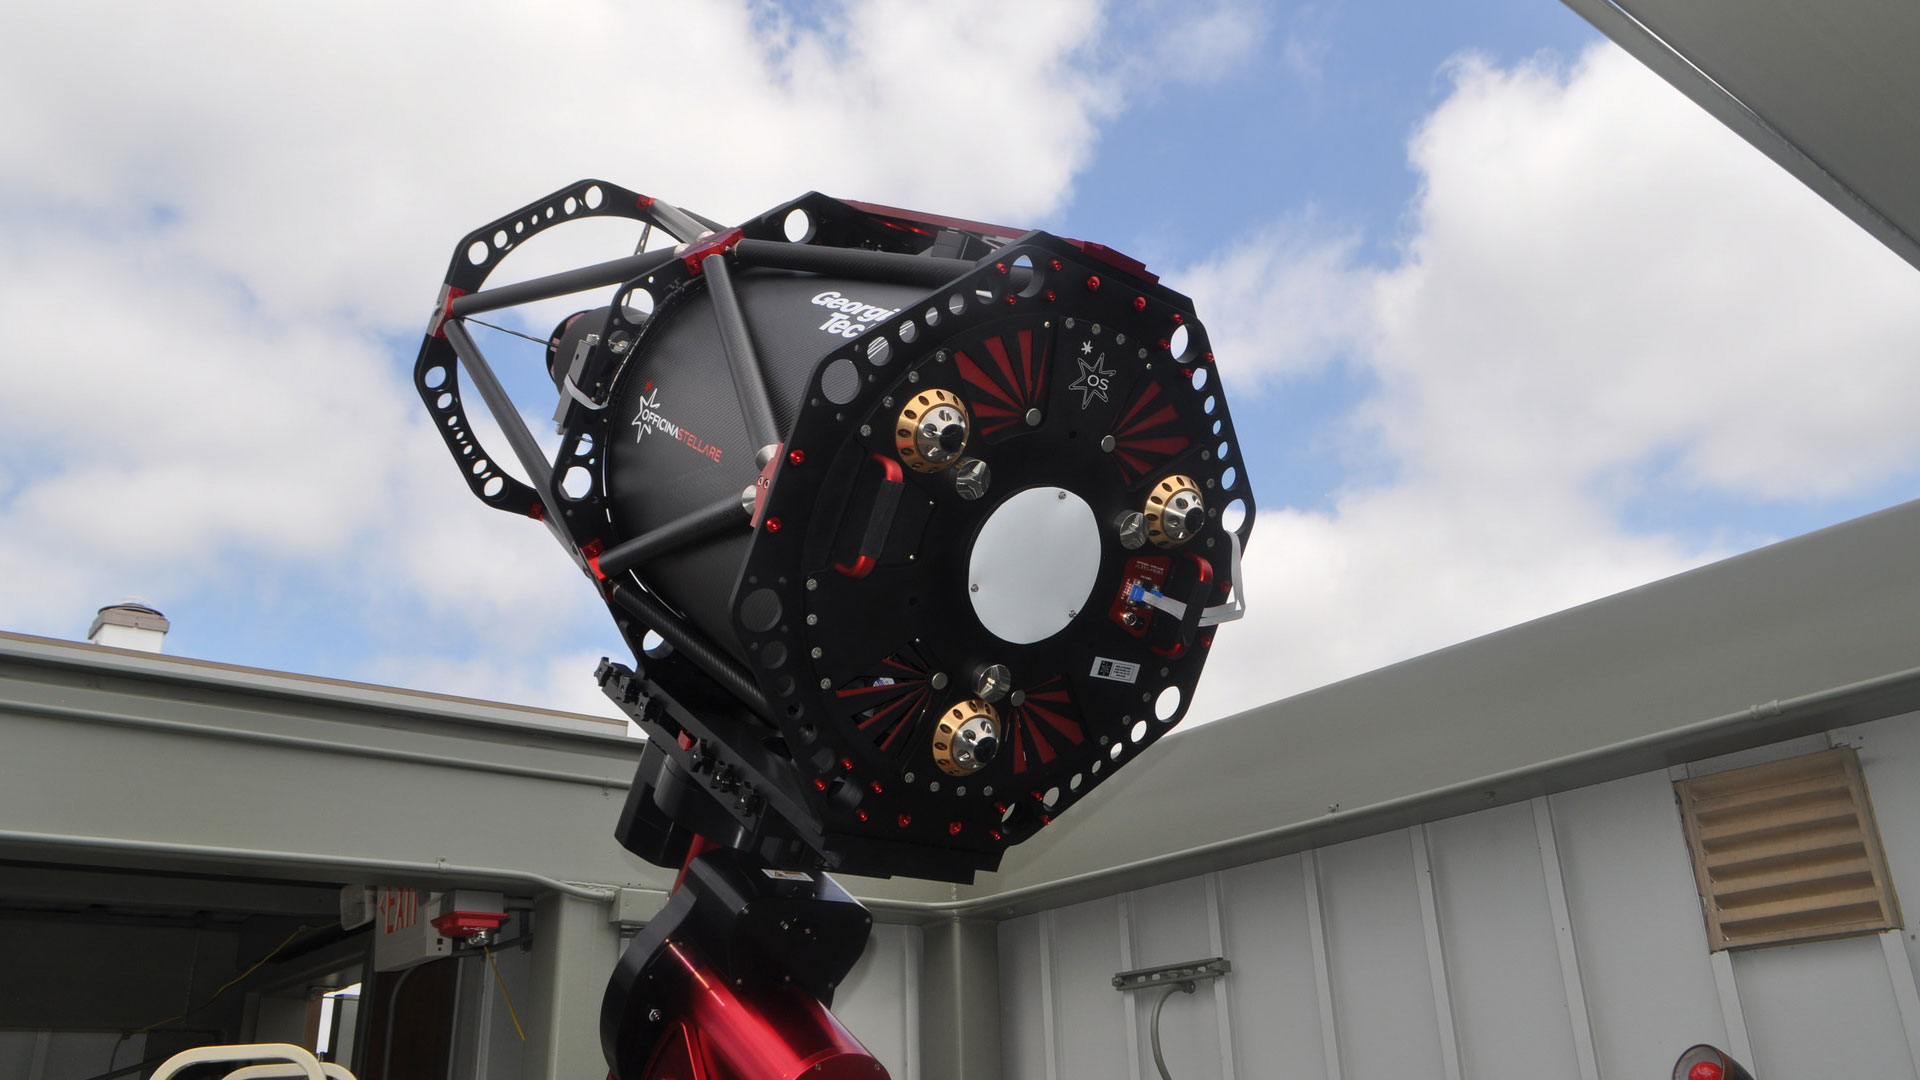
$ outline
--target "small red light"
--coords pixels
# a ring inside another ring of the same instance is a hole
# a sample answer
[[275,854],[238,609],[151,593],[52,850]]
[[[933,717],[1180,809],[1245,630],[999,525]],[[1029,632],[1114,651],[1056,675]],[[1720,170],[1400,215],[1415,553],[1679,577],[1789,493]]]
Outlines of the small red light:
[[1009,294],[1004,298],[1006,303],[1010,306],[1016,305],[1018,299],[1016,295],[1012,294]]
[[803,465],[806,456],[804,450],[794,449],[788,455],[788,461],[795,466]]
[[1000,841],[1003,839],[1003,835],[999,829],[990,829],[988,834],[991,839],[995,841]]
[[877,781],[873,781],[870,785],[870,788],[874,795],[878,795],[883,794],[883,789],[881,783]]
[[1087,279],[1086,286],[1089,291],[1098,291],[1101,285],[1100,277],[1096,276],[1091,276]]
[[865,822],[869,820],[869,813],[863,809],[856,811],[857,819],[862,822]]
[[995,807],[996,811],[1004,816],[1008,812],[1009,806],[1003,802],[996,802]]
[[1724,1070],[1717,1063],[1709,1061],[1703,1061],[1692,1066],[1687,1075],[1687,1080],[1724,1080]]
[[1055,271],[1061,270],[1062,266],[1061,262],[1058,259],[1050,260],[1050,268]]
[[904,813],[899,815],[897,822],[899,827],[904,828],[908,827],[911,823],[911,819],[910,815]]
[[812,782],[816,790],[824,792],[827,788],[827,782],[823,779],[817,778]]
[[1040,822],[1043,827],[1051,824],[1051,816],[1043,813],[1040,817]]
[[1057,297],[1055,292],[1052,290],[1046,290],[1043,294],[1045,300],[1050,303],[1055,301]]
[[949,835],[959,835],[962,830],[963,826],[960,821],[952,821],[949,826]]
[[1030,792],[1031,797],[1034,801],[1044,803],[1045,799],[1044,793],[1035,789],[1034,791]]
[[995,270],[999,273],[1004,275],[1008,273],[1008,266],[1003,262],[997,262],[995,265]]
[[1161,339],[1158,343],[1160,350],[1165,351],[1170,351],[1170,342],[1165,339]]
[[1211,352],[1207,352],[1204,357],[1208,363],[1212,363],[1214,360],[1214,356]]
[[782,523],[780,519],[776,518],[768,518],[765,523],[766,531],[771,534],[779,532],[782,527]]
[[843,758],[840,761],[840,766],[843,771],[851,771],[853,767],[853,763],[850,758]]
[[1175,325],[1179,325],[1183,324],[1183,316],[1177,312],[1171,314],[1171,320]]
[[1137,296],[1133,298],[1132,305],[1135,311],[1143,311],[1147,305],[1145,297],[1141,296]]

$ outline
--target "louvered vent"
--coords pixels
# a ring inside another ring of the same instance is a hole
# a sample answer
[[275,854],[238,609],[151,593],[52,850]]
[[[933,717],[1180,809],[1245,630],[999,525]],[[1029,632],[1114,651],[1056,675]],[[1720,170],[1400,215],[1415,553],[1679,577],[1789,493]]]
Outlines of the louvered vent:
[[1843,748],[1678,782],[1675,786],[1693,859],[1712,950],[1772,945],[1876,931],[1900,926],[1900,918],[1855,750]]

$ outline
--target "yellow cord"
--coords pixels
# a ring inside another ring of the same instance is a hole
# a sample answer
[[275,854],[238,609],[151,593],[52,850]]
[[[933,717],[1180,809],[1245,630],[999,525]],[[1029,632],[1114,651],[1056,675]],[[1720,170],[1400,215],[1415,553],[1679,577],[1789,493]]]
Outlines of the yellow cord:
[[509,1012],[510,1016],[521,1041],[526,1042],[526,1035],[519,1019],[511,998],[490,948],[483,945],[484,951]]
[[205,1008],[220,997],[224,992],[245,979],[271,960],[303,933],[321,928],[303,925],[298,927],[263,957],[242,973],[221,986],[207,1000],[188,1012],[158,1021],[136,1030],[133,1034],[144,1034],[169,1023],[183,1019],[191,1013]]

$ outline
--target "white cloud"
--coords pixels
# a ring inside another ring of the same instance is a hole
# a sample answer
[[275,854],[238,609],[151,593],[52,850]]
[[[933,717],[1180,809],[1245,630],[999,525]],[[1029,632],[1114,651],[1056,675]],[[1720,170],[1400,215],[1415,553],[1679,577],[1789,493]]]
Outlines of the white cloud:
[[1264,510],[1250,550],[1248,620],[1224,633],[1196,704],[1196,718],[1236,711],[1655,579],[1729,552],[1676,536],[1635,534],[1620,511],[1657,481],[1680,495],[1810,501],[1871,490],[1909,469],[1920,440],[1909,406],[1920,394],[1920,278],[1862,231],[1617,49],[1600,45],[1564,71],[1534,63],[1503,70],[1470,58],[1457,63],[1454,90],[1410,141],[1422,182],[1400,263],[1381,270],[1358,267],[1345,240],[1263,240],[1177,277],[1217,328],[1215,346],[1243,425],[1264,393],[1287,394],[1287,378],[1344,351],[1378,387],[1350,419],[1350,436],[1393,463],[1393,481],[1339,492],[1329,511]]

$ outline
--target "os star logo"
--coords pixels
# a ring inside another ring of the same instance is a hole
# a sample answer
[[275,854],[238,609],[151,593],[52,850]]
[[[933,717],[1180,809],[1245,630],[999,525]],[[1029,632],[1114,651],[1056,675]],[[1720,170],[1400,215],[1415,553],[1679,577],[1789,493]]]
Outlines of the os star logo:
[[[1095,398],[1107,403],[1112,377],[1118,372],[1104,368],[1105,355],[1104,351],[1090,360],[1084,357],[1076,358],[1081,375],[1070,385],[1070,389],[1082,392],[1081,409],[1086,409]],[[1083,352],[1091,352],[1091,342],[1083,343]]]

